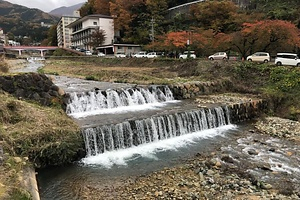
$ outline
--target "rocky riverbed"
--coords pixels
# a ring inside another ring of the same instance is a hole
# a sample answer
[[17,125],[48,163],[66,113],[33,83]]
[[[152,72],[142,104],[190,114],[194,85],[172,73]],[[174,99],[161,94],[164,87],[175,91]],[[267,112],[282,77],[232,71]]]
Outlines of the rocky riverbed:
[[[221,144],[217,144],[208,149],[204,152],[200,152],[190,159],[183,160],[181,165],[147,174],[122,180],[108,182],[100,187],[96,187],[91,185],[87,185],[80,188],[80,199],[210,199],[220,199],[224,200],[239,199],[249,199],[253,200],[264,199],[276,199],[280,200],[291,199],[300,199],[300,139],[300,123],[285,119],[274,117],[267,117],[256,122],[252,122],[248,129],[238,136],[235,141]],[[198,104],[218,103],[227,104],[236,103],[239,101],[250,101],[256,97],[250,96],[243,97],[231,94],[219,96],[211,96],[211,98],[197,98]]]

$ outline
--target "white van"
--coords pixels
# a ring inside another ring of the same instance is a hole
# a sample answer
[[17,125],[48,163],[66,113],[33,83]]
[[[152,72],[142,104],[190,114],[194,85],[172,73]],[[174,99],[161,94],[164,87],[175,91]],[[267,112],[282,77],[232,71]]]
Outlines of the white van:
[[277,53],[277,55],[275,59],[275,64],[278,66],[284,65],[288,65],[300,67],[300,60],[298,56],[296,55],[298,54],[288,53]]
[[195,59],[196,58],[195,51],[183,51],[185,52],[178,57],[181,59],[187,59],[189,55],[189,58],[191,58]]
[[133,55],[133,57],[138,58],[146,58],[147,56],[147,52],[145,51],[142,51],[138,52],[138,53]]

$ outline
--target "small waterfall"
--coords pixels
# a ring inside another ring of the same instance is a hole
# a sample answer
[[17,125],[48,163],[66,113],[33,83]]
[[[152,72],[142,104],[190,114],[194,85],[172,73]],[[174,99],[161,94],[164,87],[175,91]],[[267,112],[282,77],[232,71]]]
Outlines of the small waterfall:
[[71,93],[69,100],[67,104],[66,112],[67,114],[87,112],[96,110],[116,108],[118,107],[131,106],[146,104],[152,103],[163,102],[174,100],[173,95],[170,89],[166,86],[152,86],[146,89],[141,87],[115,90],[108,89],[110,90],[102,91],[98,90],[80,93]]
[[230,124],[230,117],[228,107],[218,107],[214,108],[205,108],[198,110],[162,116],[155,116],[150,118],[132,121],[127,121],[122,123],[82,129],[85,141],[87,153],[87,156],[91,156],[114,150],[127,148],[140,145],[140,144],[149,143],[174,137],[199,131],[218,127]]

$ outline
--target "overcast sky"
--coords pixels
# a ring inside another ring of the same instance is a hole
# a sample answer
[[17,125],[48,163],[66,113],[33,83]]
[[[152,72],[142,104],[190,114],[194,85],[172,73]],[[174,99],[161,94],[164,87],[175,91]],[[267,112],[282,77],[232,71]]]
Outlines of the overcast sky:
[[9,2],[15,4],[17,4],[31,8],[37,8],[43,11],[48,12],[49,12],[57,8],[64,6],[71,6],[75,5],[79,3],[86,2],[86,0],[4,0]]

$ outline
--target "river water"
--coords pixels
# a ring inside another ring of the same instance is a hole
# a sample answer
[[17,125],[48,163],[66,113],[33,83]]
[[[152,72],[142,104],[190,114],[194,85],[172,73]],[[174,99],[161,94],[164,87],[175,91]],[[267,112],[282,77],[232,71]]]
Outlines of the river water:
[[69,166],[40,170],[37,175],[41,199],[54,200],[59,200],[77,199],[81,190],[79,189],[87,185],[92,185],[100,187],[112,187],[120,182],[129,178],[153,172],[161,169],[165,167],[170,167],[182,164],[185,160],[193,157],[198,153],[213,151],[214,149],[226,144],[236,141],[237,138],[241,137],[242,130],[246,129],[247,125],[228,125],[223,127],[194,133],[166,140],[148,144],[124,150],[113,152],[105,153],[101,155],[86,158]]

